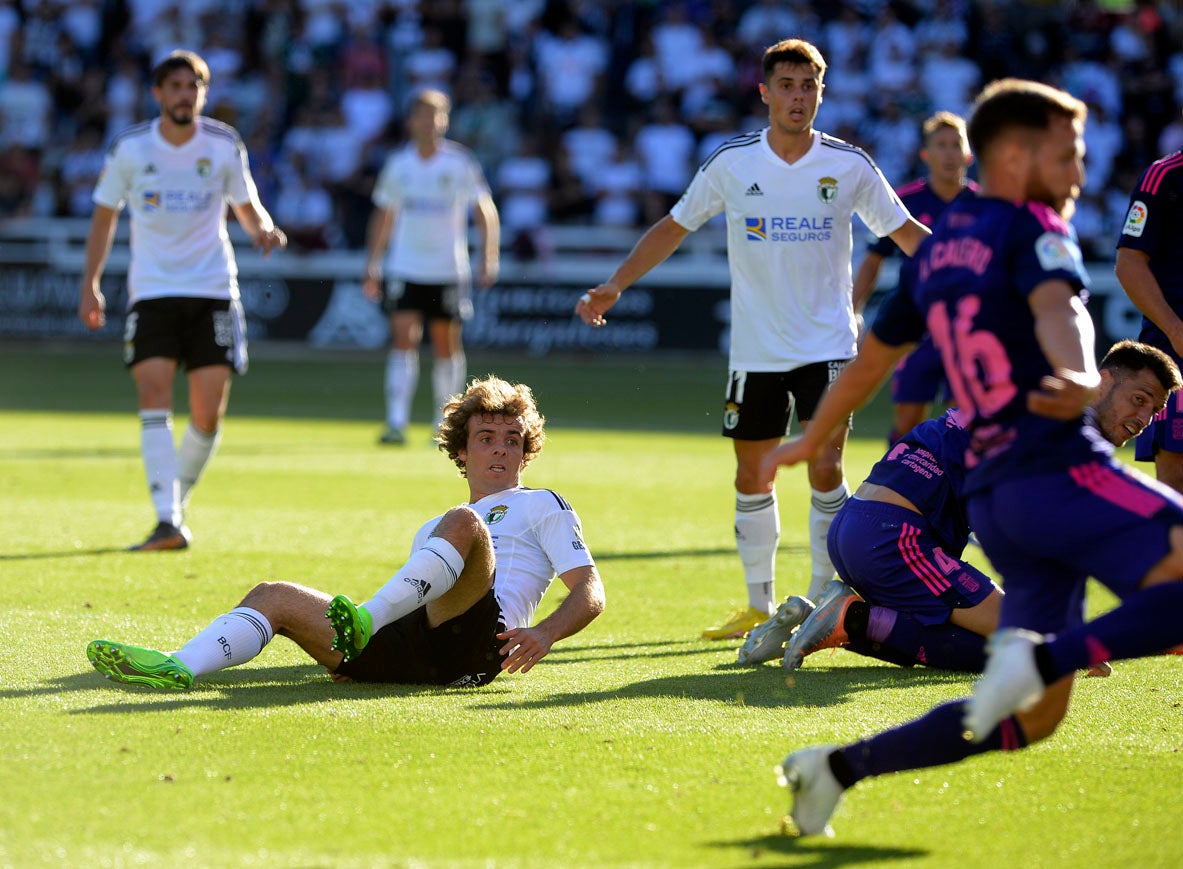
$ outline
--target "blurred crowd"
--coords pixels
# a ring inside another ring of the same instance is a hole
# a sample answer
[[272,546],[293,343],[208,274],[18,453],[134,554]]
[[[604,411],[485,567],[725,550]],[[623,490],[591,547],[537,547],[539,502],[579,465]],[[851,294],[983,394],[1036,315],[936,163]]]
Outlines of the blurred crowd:
[[474,150],[489,177],[509,242],[525,257],[545,248],[545,226],[567,223],[634,227],[657,220],[679,196],[697,166],[723,139],[768,123],[757,91],[763,47],[786,36],[799,35],[819,45],[830,65],[818,128],[867,148],[895,186],[917,176],[921,121],[938,108],[965,114],[978,87],[1000,76],[1030,77],[1062,86],[1088,103],[1087,183],[1075,221],[1084,247],[1093,257],[1109,256],[1137,176],[1153,158],[1183,148],[1183,3],[1083,0],[1075,2],[975,0],[306,0],[0,0],[0,216],[89,216],[91,193],[111,138],[130,124],[157,114],[147,77],[151,65],[174,47],[192,48],[204,56],[213,72],[207,113],[240,129],[264,202],[300,249],[362,248],[372,185],[387,151],[399,143],[408,96],[425,85],[442,89],[454,98],[450,136]]

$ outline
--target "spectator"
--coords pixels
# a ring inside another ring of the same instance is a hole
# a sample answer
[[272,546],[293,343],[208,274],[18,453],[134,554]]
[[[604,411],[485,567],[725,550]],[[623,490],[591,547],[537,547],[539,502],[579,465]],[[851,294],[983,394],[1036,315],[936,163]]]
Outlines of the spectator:
[[557,33],[540,32],[535,43],[535,55],[545,118],[555,126],[561,127],[573,122],[580,108],[598,96],[607,58],[606,45],[603,40],[581,31],[578,21],[572,16],[566,16],[561,24]]
[[644,185],[644,178],[641,166],[625,143],[618,141],[613,155],[592,181],[591,188],[595,196],[594,223],[598,225],[632,227],[639,226],[641,215],[641,197]]
[[641,127],[636,134],[634,146],[642,167],[645,189],[645,222],[654,222],[662,217],[680,197],[691,177],[694,169],[695,138],[687,126],[678,120],[677,114],[668,98],[662,98],[654,104],[650,122]]
[[16,145],[39,152],[49,144],[50,125],[53,103],[49,89],[44,83],[34,78],[31,70],[23,59],[13,59],[8,80],[0,82],[0,145]]
[[615,154],[617,149],[617,138],[602,122],[601,114],[597,106],[589,103],[580,110],[578,123],[561,135],[561,143],[568,154],[573,168],[585,184],[591,184],[595,177]]

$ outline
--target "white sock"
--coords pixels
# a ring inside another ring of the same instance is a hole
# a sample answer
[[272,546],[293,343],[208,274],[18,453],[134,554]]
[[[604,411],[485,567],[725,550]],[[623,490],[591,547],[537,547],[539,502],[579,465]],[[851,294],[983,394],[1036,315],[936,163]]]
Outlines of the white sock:
[[437,599],[452,588],[464,567],[464,560],[452,544],[442,537],[431,537],[423,547],[412,554],[409,560],[377,591],[372,599],[364,604],[372,618],[374,631],[412,612],[428,602]]
[[811,488],[811,504],[809,514],[809,538],[812,563],[811,582],[807,597],[812,601],[816,601],[826,583],[835,577],[834,567],[829,555],[827,543],[828,532],[835,516],[849,497],[850,492],[845,481],[837,488],[829,492],[822,492]]
[[141,452],[151,499],[159,520],[180,526],[181,518],[176,449],[173,438],[171,411],[164,409],[146,409],[140,411],[141,429]]
[[266,617],[257,610],[247,607],[237,607],[218,618],[172,655],[185,665],[197,676],[245,663],[258,655],[274,636],[273,629]]
[[467,374],[466,355],[462,352],[458,352],[444,360],[437,357],[434,361],[432,376],[436,413],[435,422],[437,426],[442,419],[442,409],[444,405],[453,395],[462,392]]
[[386,416],[388,427],[402,431],[406,429],[409,422],[411,405],[418,381],[419,373],[419,350],[390,350],[387,355],[385,385],[385,392],[387,412]]
[[735,530],[736,545],[743,567],[748,590],[749,607],[771,613],[775,611],[776,603],[774,583],[775,559],[780,533],[780,521],[775,492],[764,494],[745,494],[736,492]]
[[221,432],[220,428],[210,435],[198,430],[190,423],[183,435],[177,455],[178,465],[179,494],[182,512],[187,504],[192,490],[220,442]]

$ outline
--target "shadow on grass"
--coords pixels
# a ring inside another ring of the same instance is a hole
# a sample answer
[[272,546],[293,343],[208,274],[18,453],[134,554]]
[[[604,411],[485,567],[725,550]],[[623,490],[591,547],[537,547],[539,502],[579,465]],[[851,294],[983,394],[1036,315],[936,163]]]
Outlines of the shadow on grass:
[[852,845],[846,846],[818,838],[802,839],[786,835],[769,835],[751,839],[709,842],[706,846],[721,849],[733,849],[743,854],[736,854],[745,864],[750,859],[768,859],[770,855],[783,855],[786,859],[781,865],[795,869],[826,869],[871,863],[923,859],[931,853],[922,849],[884,847],[865,845]]
[[29,553],[0,553],[0,562],[9,561],[16,561],[39,560],[117,554],[126,554],[130,551],[125,547],[118,548],[104,547],[105,548],[81,549],[73,549],[65,551]]
[[[735,555],[736,551],[734,546],[708,549],[665,550],[641,552],[611,552],[607,553],[596,551],[594,557],[597,563],[606,561],[619,560],[636,560],[693,557],[709,557]],[[778,553],[789,555],[805,555],[810,552],[807,544],[781,544],[778,549]]]

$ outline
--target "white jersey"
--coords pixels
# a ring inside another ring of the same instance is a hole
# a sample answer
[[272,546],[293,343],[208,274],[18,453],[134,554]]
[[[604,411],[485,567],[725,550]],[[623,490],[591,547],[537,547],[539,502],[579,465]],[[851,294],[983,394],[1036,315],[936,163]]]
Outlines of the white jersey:
[[131,217],[130,251],[131,259],[128,276],[129,306],[138,300],[170,297],[238,299],[237,268],[227,230],[227,204],[240,205],[257,198],[244,144],[234,128],[203,116],[195,119],[196,134],[180,147],[168,143],[159,133],[159,119],[138,124],[118,135],[111,145],[93,195],[94,203],[117,210],[128,207]]
[[468,285],[471,276],[467,234],[469,209],[481,197],[489,194],[489,187],[479,164],[469,150],[446,139],[430,158],[424,159],[412,143],[404,146],[389,157],[375,185],[372,200],[379,209],[397,211],[393,237],[385,259],[385,275],[419,283]]
[[728,139],[702,165],[670,215],[679,224],[692,232],[718,213],[726,212],[731,289],[731,369],[752,372],[785,372],[813,362],[852,358],[856,352],[857,331],[852,303],[852,215],[857,212],[873,233],[883,237],[900,228],[910,215],[871,158],[861,149],[817,131],[811,149],[791,166],[774,153],[767,141],[768,129]]
[[[469,505],[483,518],[492,536],[495,553],[494,591],[508,628],[530,627],[536,608],[556,576],[578,567],[592,566],[594,562],[582,539],[580,520],[569,504],[555,492],[544,489],[531,489],[518,486],[486,497]],[[414,539],[412,552],[422,548],[442,516],[436,516],[419,529]]]

